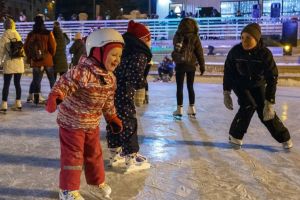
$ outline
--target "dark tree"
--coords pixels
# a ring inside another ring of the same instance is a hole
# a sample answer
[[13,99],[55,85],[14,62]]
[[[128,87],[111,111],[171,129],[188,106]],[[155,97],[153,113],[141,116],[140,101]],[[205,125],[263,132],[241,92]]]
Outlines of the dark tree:
[[[148,11],[148,0],[104,0],[100,1],[100,3],[101,8],[100,11],[102,16],[106,16],[107,14],[111,16],[111,19],[115,19],[119,16],[123,14],[128,14],[133,10],[138,10],[142,13],[147,13]],[[121,13],[121,8],[123,8],[123,13]]]
[[1,21],[3,21],[3,17],[5,17],[7,13],[6,9],[5,0],[0,0],[0,13]]

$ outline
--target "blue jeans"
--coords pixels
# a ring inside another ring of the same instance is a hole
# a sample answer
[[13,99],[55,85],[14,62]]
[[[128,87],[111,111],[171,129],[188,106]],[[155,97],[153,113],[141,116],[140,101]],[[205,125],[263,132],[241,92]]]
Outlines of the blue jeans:
[[29,92],[30,94],[35,93],[40,93],[41,91],[41,83],[43,76],[44,70],[46,73],[49,81],[50,87],[51,88],[52,88],[55,82],[54,72],[54,68],[52,67],[44,67],[43,71],[41,68],[42,67],[33,67],[32,69],[33,79],[31,83]]

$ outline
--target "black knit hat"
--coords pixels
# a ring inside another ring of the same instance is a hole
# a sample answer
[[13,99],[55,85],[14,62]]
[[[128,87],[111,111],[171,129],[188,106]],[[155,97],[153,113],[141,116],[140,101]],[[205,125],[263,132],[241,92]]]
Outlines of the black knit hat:
[[255,23],[251,23],[246,26],[244,28],[241,33],[241,35],[244,31],[245,32],[249,34],[254,37],[257,42],[259,42],[261,38],[261,28],[259,24]]

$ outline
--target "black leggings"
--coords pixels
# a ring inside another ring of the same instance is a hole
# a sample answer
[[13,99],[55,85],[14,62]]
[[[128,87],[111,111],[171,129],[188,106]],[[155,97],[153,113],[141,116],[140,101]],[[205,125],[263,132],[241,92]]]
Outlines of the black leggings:
[[189,104],[192,105],[195,103],[195,95],[193,85],[194,83],[195,71],[190,71],[192,72],[176,72],[177,94],[176,92],[177,100],[177,105],[183,105],[183,91],[184,79],[186,73],[187,79],[187,86],[189,98]]
[[16,100],[20,100],[21,98],[21,86],[20,82],[22,74],[20,73],[16,73],[12,74],[4,74],[4,83],[2,93],[2,101],[7,101],[8,97],[10,84],[12,77],[13,75],[14,77],[14,82],[16,93]]

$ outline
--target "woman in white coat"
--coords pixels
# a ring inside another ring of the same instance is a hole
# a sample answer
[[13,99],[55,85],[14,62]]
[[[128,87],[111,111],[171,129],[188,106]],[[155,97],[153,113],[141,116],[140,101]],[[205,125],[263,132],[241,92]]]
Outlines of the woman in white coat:
[[15,23],[11,18],[6,18],[3,24],[5,30],[3,34],[0,39],[0,61],[3,68],[3,73],[4,81],[2,93],[2,100],[0,112],[5,113],[8,107],[7,101],[9,92],[9,88],[12,77],[14,77],[14,82],[16,93],[16,100],[14,105],[12,108],[19,111],[22,109],[21,98],[21,87],[20,83],[21,77],[24,72],[24,64],[23,57],[16,57],[12,58],[10,54],[10,46],[11,40],[21,41],[21,37],[15,27]]

